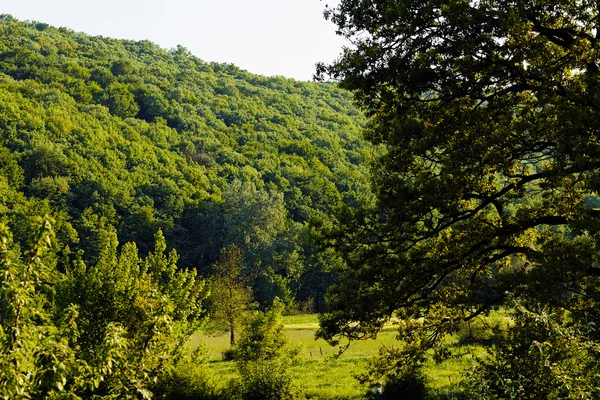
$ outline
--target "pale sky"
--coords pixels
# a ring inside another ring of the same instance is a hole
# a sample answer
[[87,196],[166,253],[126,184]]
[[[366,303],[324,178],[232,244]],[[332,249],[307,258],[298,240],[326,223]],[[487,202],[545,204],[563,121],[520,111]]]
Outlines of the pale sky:
[[232,63],[253,73],[270,76],[280,75],[301,80],[311,80],[317,61],[332,62],[340,53],[345,40],[335,35],[335,25],[323,19],[323,10],[326,4],[335,4],[336,0],[114,0],[0,0],[0,14],[9,14],[20,20],[33,20],[59,27],[63,26],[92,35],[99,35],[122,39],[140,40],[147,39],[167,49],[172,48],[179,44],[187,48],[192,54],[205,61]]

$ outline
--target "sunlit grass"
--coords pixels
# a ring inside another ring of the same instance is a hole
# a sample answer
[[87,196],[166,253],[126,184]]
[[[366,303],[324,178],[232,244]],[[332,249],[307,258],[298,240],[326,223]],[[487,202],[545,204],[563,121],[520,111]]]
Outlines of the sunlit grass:
[[[368,359],[376,355],[382,346],[398,346],[395,328],[388,325],[375,339],[353,342],[345,352],[338,357],[339,349],[328,345],[323,339],[315,339],[315,334],[318,328],[318,320],[316,315],[285,316],[283,321],[286,333],[292,341],[301,347],[299,360],[292,369],[295,384],[310,399],[332,399],[346,400],[363,398],[366,388],[360,386],[354,376],[364,371]],[[446,337],[447,344],[457,344],[456,351],[467,355],[459,358],[453,358],[440,364],[431,361],[425,364],[425,371],[431,388],[444,391],[456,386],[460,382],[463,372],[471,366],[474,360],[471,354],[483,356],[485,351],[483,346],[474,344],[459,346],[457,337]],[[189,347],[194,348],[204,341],[211,359],[207,365],[223,385],[238,376],[234,361],[222,361],[222,353],[229,348],[229,334],[214,336],[198,333],[191,338]],[[484,326],[497,323],[506,327],[508,318],[500,312],[486,318]],[[475,322],[475,328],[481,330],[480,325],[484,322]]]

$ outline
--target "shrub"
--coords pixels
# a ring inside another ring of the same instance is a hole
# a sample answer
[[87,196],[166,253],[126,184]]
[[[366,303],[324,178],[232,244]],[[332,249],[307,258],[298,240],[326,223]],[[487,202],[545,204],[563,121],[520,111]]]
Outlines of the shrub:
[[[52,245],[54,241],[53,219],[32,217],[30,247],[24,252],[13,241],[8,227],[0,222],[0,372],[0,398],[69,399],[94,398],[149,399],[155,378],[181,354],[185,342],[196,326],[196,321],[202,311],[201,302],[203,298],[202,282],[196,280],[195,274],[176,270],[176,254],[164,255],[166,246],[161,233],[157,234],[156,250],[143,260],[139,258],[134,245],[125,245],[118,255],[116,240],[108,242],[98,263],[88,268],[81,260],[65,272],[58,270]],[[205,382],[196,378],[188,382]]]
[[282,315],[285,305],[276,297],[272,309],[264,313],[256,312],[253,317],[248,319],[240,341],[236,348],[235,357],[241,377],[241,395],[244,400],[275,400],[296,399],[301,397],[293,387],[291,377],[289,373],[289,368],[298,354],[298,348],[290,343],[283,330]]
[[223,392],[219,390],[212,376],[209,372],[205,364],[197,364],[187,360],[178,364],[175,368],[162,376],[153,389],[154,398],[164,400],[215,400],[226,399],[227,397]]
[[385,399],[420,400],[427,399],[429,396],[425,374],[419,368],[414,368],[406,371],[401,374],[393,375],[388,376],[385,380],[381,394],[374,393],[374,391],[370,391],[370,399]]
[[590,341],[577,330],[568,327],[568,319],[563,313],[553,314],[543,309],[533,312],[517,303],[514,313],[515,323],[501,340],[488,351],[489,357],[479,362],[467,375],[466,387],[472,398],[489,399],[505,398],[510,399],[581,398],[599,398],[600,366],[597,361],[600,350],[596,344]]
[[223,361],[232,361],[236,359],[236,348],[234,347],[230,347],[232,348],[225,349],[222,353],[222,357]]
[[241,376],[242,386],[242,398],[245,400],[289,400],[300,398],[292,384],[292,378],[288,372],[289,364],[288,360],[259,360],[257,361],[240,363],[238,367]]

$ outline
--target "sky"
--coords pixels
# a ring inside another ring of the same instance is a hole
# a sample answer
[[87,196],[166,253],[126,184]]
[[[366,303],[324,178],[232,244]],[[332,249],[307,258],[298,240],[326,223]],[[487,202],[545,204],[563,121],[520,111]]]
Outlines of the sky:
[[0,14],[10,14],[17,19],[44,22],[57,27],[67,27],[76,31],[122,39],[140,40],[147,39],[167,49],[182,45],[201,60],[234,64],[253,73],[269,76],[280,75],[305,81],[312,79],[316,62],[332,62],[340,53],[345,41],[335,34],[335,25],[323,18],[325,4],[334,5],[336,0],[114,0],[0,0]]

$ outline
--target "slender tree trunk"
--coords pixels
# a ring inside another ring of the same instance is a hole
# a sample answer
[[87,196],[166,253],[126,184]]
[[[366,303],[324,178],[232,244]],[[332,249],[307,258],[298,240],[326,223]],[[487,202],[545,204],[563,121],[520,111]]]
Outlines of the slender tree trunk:
[[[233,315],[233,311],[230,306],[229,315],[230,313],[229,317],[230,339],[230,345],[233,346],[236,344],[235,334],[234,330],[235,326],[235,316]],[[233,288],[231,284],[229,286],[229,290],[230,302],[233,298]]]

